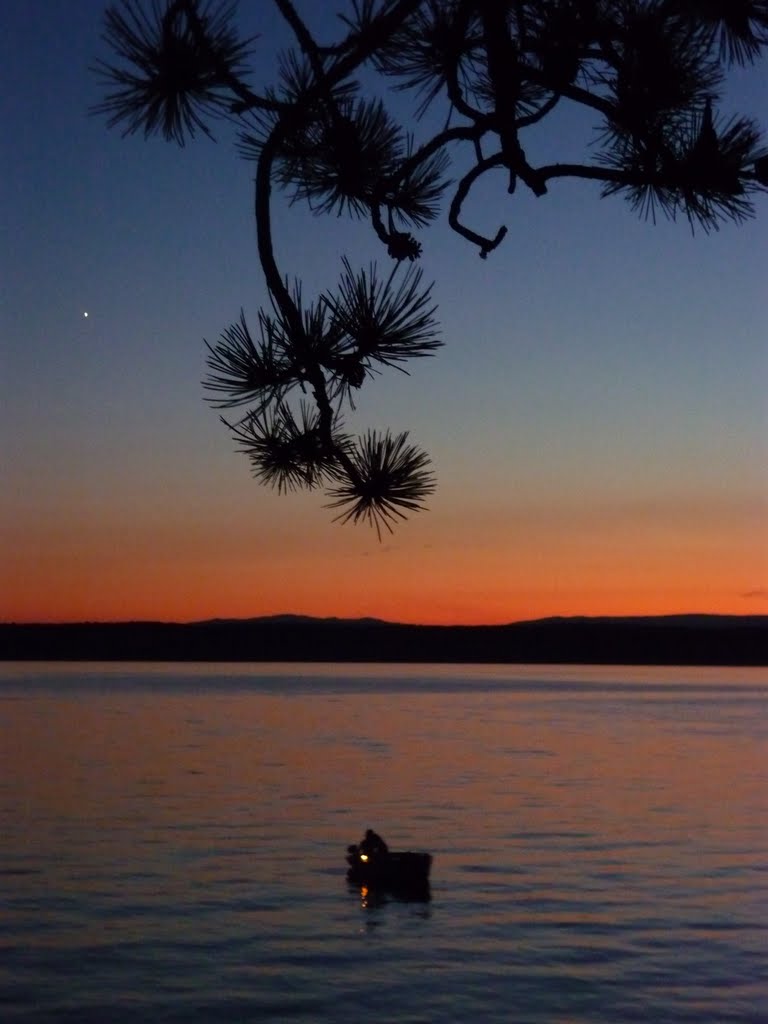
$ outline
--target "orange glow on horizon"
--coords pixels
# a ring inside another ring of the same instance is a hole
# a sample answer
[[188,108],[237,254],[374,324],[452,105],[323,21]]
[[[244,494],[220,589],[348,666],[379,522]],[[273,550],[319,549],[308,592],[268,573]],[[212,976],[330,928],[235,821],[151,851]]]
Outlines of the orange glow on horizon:
[[374,559],[363,577],[353,560],[331,567],[321,560],[310,568],[289,556],[266,563],[266,572],[257,565],[210,564],[201,572],[199,565],[170,565],[148,571],[147,564],[120,557],[111,563],[108,582],[95,564],[81,563],[56,574],[40,561],[0,597],[0,620],[22,622],[155,620],[184,622],[215,618],[243,618],[289,613],[326,617],[355,618],[369,616],[395,622],[434,624],[494,624],[553,616],[648,615],[700,612],[727,614],[768,614],[768,594],[747,594],[749,577],[744,566],[649,559],[647,551],[628,554],[623,565],[613,573],[598,565],[589,568],[576,559],[569,564],[551,564],[551,559],[467,556],[447,565],[426,557],[415,567],[406,553]]
[[434,624],[494,624],[556,616],[645,615],[684,613],[768,614],[768,552],[759,515],[727,508],[692,517],[604,512],[599,519],[557,505],[549,520],[534,509],[512,520],[499,508],[452,509],[416,517],[379,544],[374,531],[326,522],[314,507],[282,503],[283,517],[272,517],[269,502],[259,522],[234,506],[222,529],[219,509],[189,520],[151,522],[125,517],[119,522],[29,522],[4,545],[1,564],[0,621],[47,622],[151,620],[185,622],[216,618],[245,618],[288,613],[341,618],[374,617],[394,622]]

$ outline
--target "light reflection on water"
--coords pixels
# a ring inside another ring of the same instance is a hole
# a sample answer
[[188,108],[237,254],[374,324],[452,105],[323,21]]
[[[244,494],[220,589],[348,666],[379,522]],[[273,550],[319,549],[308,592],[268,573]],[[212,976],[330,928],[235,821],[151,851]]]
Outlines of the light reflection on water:
[[[768,1020],[768,674],[764,670],[476,666],[0,665],[0,900],[0,1020],[35,1022],[359,1021],[361,1015],[406,1022],[754,1022]],[[425,847],[435,855],[431,901],[407,903],[346,886],[343,851],[369,824],[396,847]]]

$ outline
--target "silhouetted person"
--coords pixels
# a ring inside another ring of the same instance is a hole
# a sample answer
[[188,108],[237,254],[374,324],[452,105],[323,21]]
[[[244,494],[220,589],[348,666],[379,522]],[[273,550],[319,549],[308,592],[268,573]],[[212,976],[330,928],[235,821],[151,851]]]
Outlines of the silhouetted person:
[[367,854],[369,857],[387,855],[388,851],[388,847],[384,840],[372,829],[367,829],[364,838],[359,845],[359,850],[361,854]]

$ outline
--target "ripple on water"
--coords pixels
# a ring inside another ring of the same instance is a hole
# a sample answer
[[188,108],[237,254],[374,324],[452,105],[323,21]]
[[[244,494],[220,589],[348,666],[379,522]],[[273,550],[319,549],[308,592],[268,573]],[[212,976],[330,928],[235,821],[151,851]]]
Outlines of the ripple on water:
[[[261,689],[256,668],[240,666],[232,686],[225,667],[122,667],[77,688],[69,674],[65,695],[42,678],[4,703],[0,734],[5,763],[0,810],[0,1018],[4,1024],[193,1024],[256,1021],[357,1024],[361,1016],[423,1024],[619,1024],[654,1021],[670,1024],[755,1024],[768,1018],[768,679],[739,690],[691,689],[692,669],[621,679],[622,669],[551,671],[495,668],[491,682],[419,666],[411,690],[406,666],[388,689],[385,673],[332,676],[327,668],[292,689],[273,667]],[[396,846],[427,846],[435,855],[431,902],[410,902],[350,887],[344,882],[343,850],[372,824]]]

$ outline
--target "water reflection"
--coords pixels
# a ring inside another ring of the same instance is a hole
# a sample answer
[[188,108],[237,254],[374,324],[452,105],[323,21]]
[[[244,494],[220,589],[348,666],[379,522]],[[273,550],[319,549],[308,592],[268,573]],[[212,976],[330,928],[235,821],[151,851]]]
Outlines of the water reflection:
[[430,904],[432,897],[431,888],[428,882],[417,885],[367,885],[348,881],[347,885],[350,892],[357,896],[361,907],[365,910],[376,909],[391,903],[420,904]]

